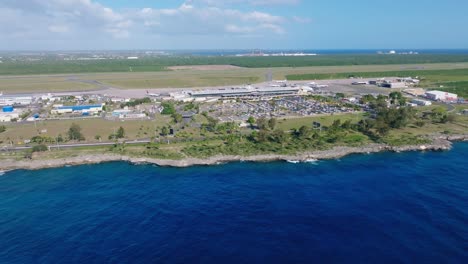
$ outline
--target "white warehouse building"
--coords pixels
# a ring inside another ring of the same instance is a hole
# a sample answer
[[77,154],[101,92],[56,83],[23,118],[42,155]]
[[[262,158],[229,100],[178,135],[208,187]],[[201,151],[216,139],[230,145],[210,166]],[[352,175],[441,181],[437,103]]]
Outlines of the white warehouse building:
[[432,102],[430,101],[418,99],[414,99],[410,102],[412,103],[420,106],[428,106],[432,105]]
[[32,104],[33,98],[29,96],[17,97],[12,97],[0,96],[0,106],[15,105],[28,105]]
[[458,99],[458,95],[456,94],[446,92],[442,91],[429,91],[425,93],[425,95],[426,97],[432,100],[439,101],[455,101]]

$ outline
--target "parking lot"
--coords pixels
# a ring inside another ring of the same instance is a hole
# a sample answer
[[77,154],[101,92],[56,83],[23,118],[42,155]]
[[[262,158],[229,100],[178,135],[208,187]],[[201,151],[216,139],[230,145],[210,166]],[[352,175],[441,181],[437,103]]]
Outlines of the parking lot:
[[255,118],[262,117],[283,117],[294,116],[298,117],[303,116],[310,116],[320,114],[324,114],[345,113],[354,112],[354,109],[345,106],[338,102],[322,102],[314,99],[310,99],[300,96],[292,96],[269,100],[225,102],[221,103],[205,104],[201,106],[200,111],[202,112],[206,111],[211,115],[216,117],[223,121],[245,121],[251,116]]

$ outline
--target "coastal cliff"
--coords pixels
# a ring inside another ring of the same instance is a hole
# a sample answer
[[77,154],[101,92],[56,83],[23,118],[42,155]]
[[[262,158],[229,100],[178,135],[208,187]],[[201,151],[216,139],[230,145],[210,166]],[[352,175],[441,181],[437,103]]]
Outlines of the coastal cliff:
[[157,159],[145,157],[131,157],[123,155],[111,154],[85,155],[74,157],[55,159],[46,159],[34,158],[30,160],[6,160],[0,161],[0,169],[5,171],[19,169],[26,169],[30,170],[68,166],[90,164],[95,164],[116,161],[123,161],[135,164],[154,164],[160,166],[181,167],[185,167],[201,165],[214,165],[223,163],[240,161],[255,162],[282,161],[293,161],[302,162],[314,160],[332,159],[339,158],[352,154],[361,154],[376,153],[386,151],[396,152],[417,151],[444,151],[452,149],[452,141],[468,141],[468,135],[453,135],[449,136],[441,136],[433,137],[431,144],[398,146],[391,146],[383,144],[371,144],[359,147],[353,147],[337,146],[327,150],[307,152],[295,155],[286,155],[268,154],[249,156],[227,156],[219,155],[204,159],[198,158],[186,158],[178,160],[161,159]]

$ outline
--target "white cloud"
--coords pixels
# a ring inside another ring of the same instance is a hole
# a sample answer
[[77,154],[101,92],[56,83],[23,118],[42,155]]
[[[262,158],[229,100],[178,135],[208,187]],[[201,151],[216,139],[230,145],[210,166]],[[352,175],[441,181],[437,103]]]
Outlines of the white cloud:
[[198,2],[212,6],[223,6],[237,4],[247,4],[255,6],[261,6],[282,5],[295,5],[299,4],[302,0],[197,0],[192,0],[191,3],[196,2]]
[[48,28],[49,31],[53,33],[65,33],[69,32],[69,28],[67,26],[61,25],[50,25]]
[[[23,26],[22,30],[15,29],[15,33],[26,33],[34,31],[45,34],[45,32],[60,33],[75,31],[89,30],[89,32],[107,32],[116,37],[124,35],[128,35],[128,29],[131,21],[120,14],[96,2],[89,0],[29,0],[25,1],[9,0],[3,0],[0,3],[0,18],[7,14],[16,14],[12,19],[16,21],[20,21]],[[0,32],[9,30],[7,26],[1,26]]]
[[[162,9],[152,8],[140,8],[116,10],[103,5],[95,0],[0,0],[0,34],[3,40],[0,44],[0,49],[6,48],[13,43],[29,43],[33,48],[35,42],[48,43],[59,43],[67,48],[68,44],[76,46],[81,44],[106,43],[112,45],[127,39],[129,43],[134,39],[140,42],[164,36],[171,36],[190,41],[194,35],[207,36],[211,38],[243,37],[247,36],[256,38],[267,35],[275,35],[280,36],[287,32],[286,28],[290,22],[302,23],[306,22],[306,18],[288,18],[256,10],[258,5],[298,4],[299,0],[228,0],[224,1],[204,0],[187,1],[178,7]],[[247,11],[232,8],[229,4],[249,4],[253,10]]]
[[127,14],[134,20],[147,27],[150,32],[161,35],[175,35],[179,34],[200,35],[239,34],[250,33],[259,33],[263,32],[281,34],[285,32],[283,25],[286,20],[282,17],[273,15],[259,11],[245,12],[233,9],[227,9],[216,7],[198,7],[190,3],[186,3],[177,8],[171,9],[158,9],[144,8],[133,13]]

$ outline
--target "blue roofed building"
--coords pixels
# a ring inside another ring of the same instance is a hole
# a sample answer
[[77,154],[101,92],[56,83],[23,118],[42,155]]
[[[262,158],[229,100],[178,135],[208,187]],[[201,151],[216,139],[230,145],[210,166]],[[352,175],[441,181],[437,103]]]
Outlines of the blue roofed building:
[[92,105],[80,105],[70,106],[56,105],[51,112],[53,114],[78,113],[80,113],[88,115],[96,114],[104,110],[103,109],[104,104],[94,104]]

